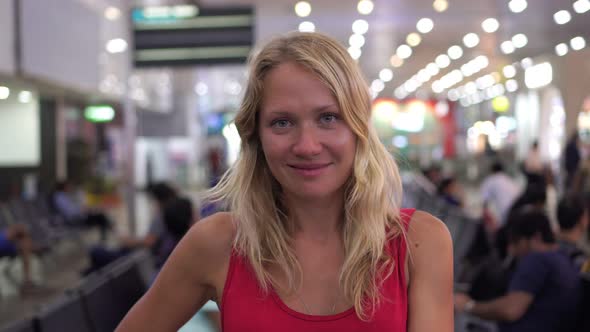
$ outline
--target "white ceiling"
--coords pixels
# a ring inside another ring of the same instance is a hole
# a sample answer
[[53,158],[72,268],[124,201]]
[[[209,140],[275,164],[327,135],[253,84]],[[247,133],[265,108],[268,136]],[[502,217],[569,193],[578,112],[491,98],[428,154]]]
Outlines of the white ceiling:
[[[391,95],[394,89],[435,59],[438,54],[445,53],[451,45],[460,45],[466,53],[424,86],[429,87],[433,80],[438,78],[479,55],[486,55],[490,60],[490,68],[497,70],[503,65],[528,57],[554,53],[554,48],[558,43],[567,42],[573,37],[579,35],[584,36],[590,43],[590,11],[583,14],[576,14],[572,8],[573,0],[528,0],[528,8],[522,13],[512,13],[508,7],[508,0],[448,0],[449,4],[448,10],[442,13],[436,12],[432,6],[432,0],[373,0],[375,5],[373,12],[365,17],[356,11],[357,0],[307,0],[312,6],[312,14],[307,18],[303,19],[296,16],[293,9],[296,0],[203,0],[195,2],[204,6],[255,5],[257,15],[257,40],[263,41],[279,33],[296,30],[299,23],[305,20],[309,20],[315,23],[317,31],[326,33],[339,39],[343,44],[348,45],[348,39],[352,32],[352,22],[359,18],[367,19],[370,26],[359,62],[369,82],[378,77],[378,72],[383,68],[390,67],[389,59],[399,45],[404,43],[408,33],[416,31],[416,22],[423,17],[429,17],[435,22],[433,31],[422,36],[422,43],[413,49],[413,54],[401,68],[392,68],[394,72],[394,80],[387,85],[381,95]],[[527,46],[508,56],[501,53],[499,45],[502,41],[507,40],[517,33],[524,33],[529,41]],[[489,34],[484,32],[481,27],[481,22],[487,17],[495,17],[500,23],[499,31]],[[553,19],[553,14],[560,9],[567,9],[572,15],[572,20],[567,25],[557,25]],[[481,39],[479,45],[471,49],[465,48],[462,43],[463,36],[469,32],[477,33]]]

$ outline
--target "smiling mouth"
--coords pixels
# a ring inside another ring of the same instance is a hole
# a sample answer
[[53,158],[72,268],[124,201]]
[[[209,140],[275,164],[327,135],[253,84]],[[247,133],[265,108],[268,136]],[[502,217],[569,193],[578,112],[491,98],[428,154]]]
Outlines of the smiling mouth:
[[323,171],[331,165],[331,163],[326,163],[324,164],[301,164],[295,165],[289,164],[288,166],[294,170],[297,173],[305,177],[311,177],[320,175]]
[[315,170],[324,168],[330,165],[330,163],[326,163],[322,164],[288,164],[289,167],[300,170]]

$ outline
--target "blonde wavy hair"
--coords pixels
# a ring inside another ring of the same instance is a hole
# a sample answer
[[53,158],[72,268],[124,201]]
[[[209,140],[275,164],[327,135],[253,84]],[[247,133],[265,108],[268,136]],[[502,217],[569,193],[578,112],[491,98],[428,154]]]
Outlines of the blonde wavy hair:
[[229,169],[216,186],[207,192],[206,197],[212,200],[225,202],[234,216],[237,232],[233,247],[249,261],[261,287],[265,292],[269,290],[269,285],[278,290],[277,279],[269,273],[269,266],[279,267],[287,278],[289,292],[298,290],[297,280],[301,280],[302,270],[292,247],[293,223],[281,196],[281,187],[271,174],[261,147],[258,115],[263,96],[263,81],[268,72],[285,62],[293,62],[313,72],[330,89],[338,103],[344,119],[356,136],[357,145],[353,168],[353,173],[345,185],[345,217],[341,227],[345,253],[345,258],[340,275],[339,282],[347,301],[353,304],[359,319],[369,320],[380,301],[380,285],[393,272],[395,263],[391,254],[386,248],[390,238],[405,235],[399,212],[402,193],[401,181],[397,166],[390,154],[379,140],[370,122],[371,100],[368,87],[357,65],[344,48],[334,39],[318,33],[291,33],[271,41],[249,60],[250,70],[245,94],[235,121],[241,140],[241,152],[235,164]]

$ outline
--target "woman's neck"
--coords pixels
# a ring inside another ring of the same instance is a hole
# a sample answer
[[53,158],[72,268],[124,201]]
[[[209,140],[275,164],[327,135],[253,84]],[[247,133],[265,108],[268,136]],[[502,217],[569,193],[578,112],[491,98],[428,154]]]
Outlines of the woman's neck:
[[294,224],[294,231],[296,235],[303,236],[322,241],[335,235],[339,235],[344,217],[344,201],[343,196],[323,199],[299,199],[295,197],[287,197],[286,201],[291,219]]

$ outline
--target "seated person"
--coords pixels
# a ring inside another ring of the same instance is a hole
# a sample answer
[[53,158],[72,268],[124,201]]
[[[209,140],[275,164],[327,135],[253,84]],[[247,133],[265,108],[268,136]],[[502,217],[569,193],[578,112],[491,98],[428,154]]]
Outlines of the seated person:
[[476,302],[464,294],[455,294],[455,307],[457,311],[470,313],[481,318],[500,322],[500,331],[506,332],[513,331],[533,331],[537,332],[570,331],[574,326],[577,316],[576,310],[580,300],[581,285],[578,272],[568,258],[559,250],[547,216],[539,211],[530,211],[514,214],[510,220],[509,235],[510,253],[518,258],[516,269],[511,278],[507,294],[489,301]]
[[[160,267],[164,262],[180,238],[187,230],[193,219],[192,203],[188,199],[179,198],[175,190],[164,182],[148,187],[147,191],[152,203],[153,219],[147,234],[142,237],[123,237],[120,241],[122,246],[117,249],[110,249],[99,246],[92,249],[90,253],[91,259],[91,267],[85,271],[86,274],[92,272],[105,266],[111,262],[127,254],[135,249],[142,248],[150,249],[155,258],[156,267]],[[180,211],[169,211],[176,208]]]
[[451,205],[458,207],[462,207],[462,191],[460,186],[457,182],[455,178],[449,177],[442,180],[438,186],[438,193],[441,198],[445,201]]
[[156,267],[159,268],[163,265],[176,246],[192,225],[194,221],[194,212],[192,202],[186,198],[176,198],[167,203],[164,207],[163,212],[163,219],[165,230],[162,234],[157,252],[155,254],[156,262]]
[[558,236],[558,243],[561,251],[565,253],[570,258],[577,268],[581,271],[583,267],[588,261],[588,256],[579,246],[580,241],[584,238],[589,226],[589,219],[588,212],[583,205],[581,201],[573,197],[566,197],[559,203],[557,215],[560,228]]
[[59,181],[56,185],[53,193],[51,197],[53,206],[58,214],[60,214],[68,225],[98,226],[101,232],[101,240],[105,241],[107,236],[107,232],[111,227],[112,223],[102,212],[90,210],[83,207],[81,203],[76,198],[70,183],[66,181]]
[[25,294],[35,289],[36,286],[33,283],[31,277],[31,259],[33,252],[33,244],[29,233],[26,227],[21,224],[14,224],[0,230],[0,257],[13,257],[20,256],[22,260],[22,264],[23,278],[21,286],[21,293]]

